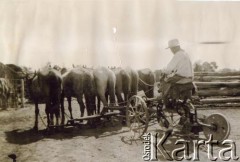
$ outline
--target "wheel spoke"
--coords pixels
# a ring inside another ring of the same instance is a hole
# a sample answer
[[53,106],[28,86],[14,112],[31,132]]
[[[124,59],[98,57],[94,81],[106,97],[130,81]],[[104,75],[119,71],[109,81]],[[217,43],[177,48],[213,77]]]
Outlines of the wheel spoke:
[[127,112],[128,112],[127,115],[128,115],[127,118],[128,125],[130,129],[130,130],[133,134],[132,138],[138,138],[143,135],[143,134],[147,129],[148,124],[148,120],[149,116],[147,111],[146,108],[147,108],[145,102],[141,97],[137,96],[132,96],[128,103]]
[[131,115],[130,117],[129,115],[129,122],[131,123],[135,117],[136,116]]
[[173,121],[173,125],[175,126],[179,123],[180,119],[180,117],[174,120]]
[[132,110],[133,113],[135,113],[134,107],[132,106],[130,106],[130,112]]
[[145,112],[139,112],[138,116],[139,115],[140,116],[145,115]]
[[[146,118],[142,119],[144,118],[140,118],[141,121],[145,123],[143,124],[146,124]],[[144,121],[144,119],[145,119],[145,120]]]

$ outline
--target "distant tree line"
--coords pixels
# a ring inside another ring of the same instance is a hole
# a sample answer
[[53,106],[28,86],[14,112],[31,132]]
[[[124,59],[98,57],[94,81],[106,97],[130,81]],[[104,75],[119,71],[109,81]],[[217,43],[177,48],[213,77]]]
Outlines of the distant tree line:
[[193,66],[194,70],[194,72],[221,72],[225,73],[230,72],[235,72],[238,70],[229,68],[218,69],[218,66],[216,62],[209,62],[205,61],[205,62],[198,61],[196,62],[195,62]]
[[218,67],[216,62],[208,62],[206,61],[202,63],[199,61],[198,61],[194,63],[194,72],[214,72],[216,71]]

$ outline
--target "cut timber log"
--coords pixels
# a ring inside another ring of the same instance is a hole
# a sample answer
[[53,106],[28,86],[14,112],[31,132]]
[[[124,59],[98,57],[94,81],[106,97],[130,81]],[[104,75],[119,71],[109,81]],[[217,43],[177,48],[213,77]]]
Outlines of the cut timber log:
[[194,76],[236,76],[240,75],[240,72],[238,71],[236,72],[230,72],[224,73],[226,72],[222,73],[224,72],[196,72],[195,71]]
[[195,107],[199,109],[204,108],[204,109],[207,108],[205,109],[218,108],[239,108],[240,107],[240,103],[234,103],[230,104],[208,104],[198,105],[194,105]]
[[240,88],[240,82],[194,82],[196,85],[198,89],[202,89],[217,88],[221,88],[225,87],[230,88]]
[[203,97],[218,96],[240,96],[240,89],[235,88],[233,89],[227,89],[225,88],[223,89],[218,90],[214,89],[202,90],[198,90],[198,95]]
[[230,98],[211,98],[201,99],[200,103],[201,102],[203,104],[215,104],[224,103],[228,103],[228,105],[232,103],[239,103],[240,101],[240,97],[234,97]]
[[194,76],[194,81],[208,82],[219,81],[238,81],[240,80],[240,76]]

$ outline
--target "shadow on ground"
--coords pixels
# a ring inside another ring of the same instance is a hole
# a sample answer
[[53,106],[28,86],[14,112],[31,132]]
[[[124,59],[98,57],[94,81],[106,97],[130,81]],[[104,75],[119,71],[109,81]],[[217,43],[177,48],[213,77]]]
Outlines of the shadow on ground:
[[61,140],[66,139],[70,139],[79,136],[81,136],[85,138],[93,137],[98,138],[102,138],[118,134],[124,133],[127,131],[122,129],[122,125],[118,122],[114,121],[115,122],[110,122],[103,124],[98,125],[96,128],[92,128],[88,125],[84,125],[80,127],[67,127],[63,128],[60,130],[52,129],[54,130],[48,130],[44,129],[44,130],[35,131],[32,129],[27,130],[17,129],[10,131],[5,131],[6,139],[9,143],[15,144],[24,145],[36,142],[46,138]]

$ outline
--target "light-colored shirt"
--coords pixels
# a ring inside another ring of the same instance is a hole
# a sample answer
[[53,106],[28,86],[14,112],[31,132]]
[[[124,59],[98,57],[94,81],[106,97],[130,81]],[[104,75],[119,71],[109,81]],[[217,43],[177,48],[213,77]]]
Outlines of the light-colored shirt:
[[167,66],[166,70],[165,68],[165,73],[168,74],[174,73],[181,76],[185,77],[189,77],[193,78],[194,75],[191,61],[187,53],[183,50],[179,50],[174,56]]

